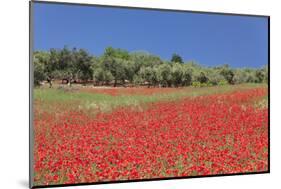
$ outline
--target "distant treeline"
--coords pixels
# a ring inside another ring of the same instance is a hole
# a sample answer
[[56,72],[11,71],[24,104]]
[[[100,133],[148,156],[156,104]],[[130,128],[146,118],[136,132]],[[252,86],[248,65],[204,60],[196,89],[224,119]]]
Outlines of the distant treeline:
[[170,61],[166,61],[157,56],[144,52],[135,52],[131,53],[122,49],[109,47],[105,49],[104,54],[98,57],[90,55],[86,50],[73,48],[71,49],[65,47],[62,49],[50,49],[50,51],[36,51],[33,58],[34,68],[34,85],[38,86],[45,82],[51,87],[54,80],[58,80],[71,86],[72,83],[83,83],[81,84],[92,83],[97,86],[110,85],[115,86],[119,85],[126,86],[138,86],[145,85],[149,87],[168,87],[197,86],[207,86],[231,84],[250,83],[268,83],[268,66],[266,65],[262,68],[257,69],[249,68],[243,68],[235,69],[226,64],[221,66],[211,67],[204,67],[192,62],[188,62],[184,63],[180,55],[173,54]]

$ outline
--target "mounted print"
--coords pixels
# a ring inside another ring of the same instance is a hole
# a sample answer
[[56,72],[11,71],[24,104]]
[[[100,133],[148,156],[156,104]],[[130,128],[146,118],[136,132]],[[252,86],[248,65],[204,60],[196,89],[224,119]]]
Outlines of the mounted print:
[[66,3],[58,3],[31,1],[30,6],[30,187],[41,187],[140,181],[262,173],[269,173],[269,16],[245,15],[127,7]]

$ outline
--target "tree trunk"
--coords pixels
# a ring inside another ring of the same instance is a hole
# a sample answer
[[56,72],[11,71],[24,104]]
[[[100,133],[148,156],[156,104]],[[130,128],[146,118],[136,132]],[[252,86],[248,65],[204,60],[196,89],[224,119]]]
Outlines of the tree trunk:
[[71,87],[72,83],[71,82],[71,77],[70,79],[69,77],[68,82],[69,87]]
[[51,80],[49,76],[47,79],[47,81],[49,84],[49,88],[52,88],[52,78]]
[[115,78],[114,82],[114,86],[115,88],[117,84],[117,80]]
[[50,81],[52,80],[48,81],[49,85],[49,88],[52,88],[52,81]]

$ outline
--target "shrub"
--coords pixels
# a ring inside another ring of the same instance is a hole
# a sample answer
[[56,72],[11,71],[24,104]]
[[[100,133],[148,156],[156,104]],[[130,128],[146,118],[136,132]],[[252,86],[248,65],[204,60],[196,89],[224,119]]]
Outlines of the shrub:
[[218,85],[220,86],[227,85],[229,83],[225,80],[220,80],[222,81],[219,81]]
[[192,86],[195,87],[201,87],[201,83],[197,81],[193,82],[192,81]]
[[213,83],[209,81],[205,84],[209,87],[213,86]]
[[202,83],[201,82],[200,87],[207,87],[209,85],[206,83]]

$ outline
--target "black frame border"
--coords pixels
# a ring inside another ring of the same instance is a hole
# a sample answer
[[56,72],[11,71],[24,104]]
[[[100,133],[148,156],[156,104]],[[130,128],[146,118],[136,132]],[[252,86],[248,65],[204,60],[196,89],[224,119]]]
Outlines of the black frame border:
[[[123,183],[142,182],[151,181],[174,180],[197,178],[221,177],[230,176],[249,175],[266,174],[270,173],[270,16],[268,15],[241,14],[237,13],[212,12],[204,11],[183,10],[158,8],[136,7],[131,6],[111,5],[94,4],[86,3],[80,3],[48,1],[34,0],[30,0],[29,3],[29,188],[44,188],[63,187],[74,186],[95,185],[106,184]],[[33,29],[33,21],[34,17],[33,10],[33,3],[64,5],[81,6],[92,7],[115,8],[127,9],[138,10],[146,10],[172,12],[194,13],[203,14],[231,16],[259,17],[267,18],[268,24],[268,52],[267,50],[268,56],[268,170],[260,172],[251,172],[237,173],[223,174],[203,175],[193,176],[171,177],[160,178],[142,179],[123,180],[113,181],[90,182],[84,183],[62,184],[43,185],[39,185],[33,186],[33,138],[34,140],[33,131],[33,81],[33,51],[34,53],[33,44],[33,36],[34,38]]]

